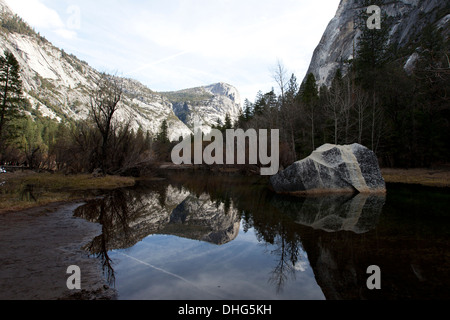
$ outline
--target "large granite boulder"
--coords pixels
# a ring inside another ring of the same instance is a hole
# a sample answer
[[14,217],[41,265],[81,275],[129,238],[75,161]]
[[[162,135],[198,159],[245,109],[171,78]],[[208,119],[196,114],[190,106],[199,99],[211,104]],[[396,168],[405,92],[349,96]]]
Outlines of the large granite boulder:
[[377,158],[373,151],[361,145],[357,144],[341,146],[337,145],[326,144],[314,151],[311,156],[295,163],[283,171],[271,177],[270,181],[272,187],[275,192],[283,194],[306,194],[329,193],[345,192],[360,193],[386,193],[386,185],[381,173]]

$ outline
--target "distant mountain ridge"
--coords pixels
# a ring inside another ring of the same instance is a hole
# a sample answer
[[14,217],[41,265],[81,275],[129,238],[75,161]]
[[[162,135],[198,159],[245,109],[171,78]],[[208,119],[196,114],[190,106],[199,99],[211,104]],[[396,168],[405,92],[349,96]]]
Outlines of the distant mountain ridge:
[[[90,95],[96,87],[96,82],[100,76],[100,72],[91,67],[85,62],[70,54],[54,46],[38,34],[21,19],[13,13],[4,1],[0,0],[0,13],[1,17],[0,36],[0,55],[6,49],[12,52],[21,65],[24,94],[31,104],[32,109],[29,114],[39,113],[43,116],[60,121],[65,119],[82,120],[89,116]],[[169,129],[169,139],[177,140],[182,136],[187,136],[193,133],[190,119],[196,115],[200,116],[204,125],[204,131],[208,132],[212,126],[217,125],[217,120],[224,121],[227,113],[234,122],[239,116],[241,105],[240,97],[237,89],[228,84],[220,83],[200,88],[183,90],[178,92],[186,92],[198,97],[197,92],[204,92],[209,94],[194,103],[190,100],[182,101],[179,94],[177,99],[172,99],[178,93],[156,93],[138,81],[126,78],[120,78],[124,87],[124,93],[121,103],[121,108],[117,114],[118,121],[131,121],[131,127],[135,130],[141,129],[155,135],[159,132],[163,121],[167,121]],[[181,121],[177,115],[180,103],[190,106],[184,114],[186,122]]]
[[241,98],[239,93],[236,88],[228,84],[222,83],[218,83],[212,85],[183,90],[175,92],[163,93],[173,105],[173,110],[180,120],[187,125],[189,129],[194,130],[196,122],[203,125],[203,131],[208,132],[210,126],[217,126],[225,124],[225,120],[227,115],[234,121],[238,120],[241,110]]

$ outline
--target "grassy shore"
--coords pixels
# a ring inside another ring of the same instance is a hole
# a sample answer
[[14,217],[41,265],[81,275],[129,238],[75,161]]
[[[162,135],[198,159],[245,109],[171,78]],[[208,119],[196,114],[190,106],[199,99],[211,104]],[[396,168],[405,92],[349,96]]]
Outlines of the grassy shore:
[[450,170],[440,170],[418,169],[382,169],[382,173],[384,178],[387,183],[393,183],[414,184],[432,187],[450,187]]
[[0,175],[0,214],[6,212],[23,210],[35,207],[45,206],[52,203],[80,200],[90,195],[94,195],[94,191],[103,190],[109,190],[122,187],[134,186],[136,180],[128,177],[108,176],[95,178],[91,175],[71,175],[67,176],[63,174],[37,173],[29,171],[3,174]]

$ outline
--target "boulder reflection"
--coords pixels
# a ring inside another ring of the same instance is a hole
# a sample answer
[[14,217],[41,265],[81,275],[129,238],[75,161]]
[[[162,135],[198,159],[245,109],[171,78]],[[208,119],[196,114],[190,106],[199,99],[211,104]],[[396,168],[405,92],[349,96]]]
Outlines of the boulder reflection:
[[360,194],[355,195],[341,194],[336,195],[320,196],[313,196],[296,199],[290,198],[276,198],[272,200],[272,205],[285,214],[295,215],[295,222],[315,229],[329,232],[350,231],[359,234],[367,233],[376,227],[386,201],[386,195]]

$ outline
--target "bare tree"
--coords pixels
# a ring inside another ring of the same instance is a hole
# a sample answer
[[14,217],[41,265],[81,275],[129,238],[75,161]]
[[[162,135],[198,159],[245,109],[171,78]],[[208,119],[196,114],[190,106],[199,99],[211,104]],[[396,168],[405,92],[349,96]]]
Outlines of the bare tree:
[[119,108],[119,103],[122,97],[123,89],[121,81],[117,78],[106,74],[102,74],[98,81],[96,90],[91,98],[90,108],[92,118],[102,137],[102,141],[100,159],[100,169],[106,174],[106,162],[108,146],[110,138],[113,132],[113,119],[115,114]]
[[375,92],[373,93],[372,104],[372,117],[371,140],[371,146],[373,151],[377,153],[379,142],[381,138],[384,127],[383,114],[383,109],[382,109],[378,98]]
[[279,87],[281,92],[281,104],[283,104],[285,100],[285,94],[288,83],[288,80],[287,71],[283,64],[279,59],[273,73],[273,79],[275,80]]
[[369,105],[369,97],[367,93],[359,87],[355,87],[354,90],[354,108],[356,112],[357,117],[358,133],[358,144],[362,144],[364,128],[367,120],[369,117],[368,113]]
[[341,120],[342,112],[345,107],[346,109],[346,93],[344,89],[343,91],[343,86],[339,85],[332,86],[327,94],[327,101],[324,107],[325,113],[329,118],[333,120],[334,128],[334,144],[337,145],[338,143],[339,131],[339,127]]
[[300,107],[298,99],[299,88],[296,77],[292,73],[289,83],[285,92],[285,97],[283,103],[280,108],[280,115],[283,122],[280,126],[283,130],[285,141],[290,145],[291,153],[290,157],[291,162],[297,161],[296,138],[295,139],[298,120],[300,112]]
[[[335,81],[326,94],[326,101],[323,107],[324,107],[325,115],[334,122],[334,143],[337,144],[341,141],[346,144],[353,140],[350,136],[350,131],[352,124],[351,117],[352,111],[356,108],[360,108],[358,115],[362,118],[364,116],[363,111],[365,110],[364,97],[363,92],[357,88],[353,88],[348,78],[343,78]],[[364,119],[360,118],[358,124],[361,125]]]

